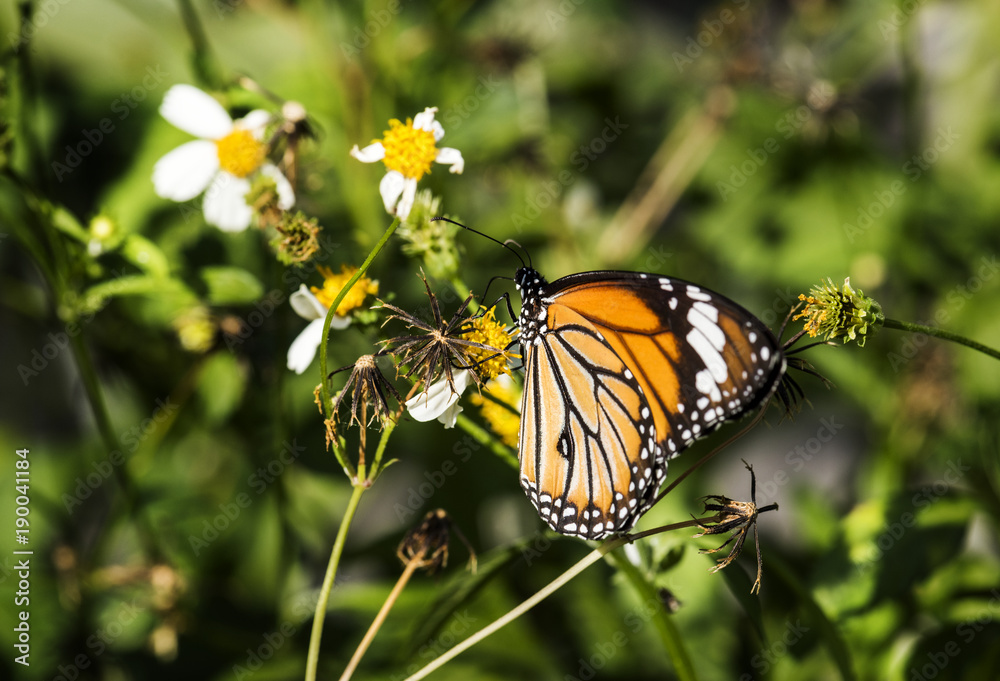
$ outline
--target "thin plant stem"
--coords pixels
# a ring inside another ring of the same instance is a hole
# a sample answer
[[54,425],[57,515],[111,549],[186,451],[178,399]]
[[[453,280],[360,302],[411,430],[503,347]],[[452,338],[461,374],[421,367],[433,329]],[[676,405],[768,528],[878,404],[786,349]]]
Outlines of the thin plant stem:
[[885,318],[883,322],[884,327],[916,333],[923,333],[935,337],[961,344],[999,360],[1000,352],[970,339],[942,329],[924,325]]
[[[324,320],[321,341],[319,348],[320,362],[320,380],[321,402],[327,418],[333,417],[330,411],[331,400],[327,384],[328,367],[327,360],[327,341],[332,320],[338,307],[345,296],[364,274],[395,231],[400,222],[399,218],[395,218],[370,253],[358,270],[344,286],[332,303]],[[354,467],[338,447],[334,446],[334,452],[341,466],[347,471],[349,476],[354,476]]]
[[694,526],[701,522],[714,520],[717,516],[707,518],[695,519],[665,526],[635,535],[623,535],[608,539],[547,585],[500,618],[455,646],[406,679],[404,681],[417,681],[425,677],[458,655],[494,633],[530,610],[535,606],[610,552],[637,539],[665,532]]
[[324,621],[330,594],[351,523],[366,487],[360,483],[355,485],[337,535],[316,606],[307,657],[307,664],[305,676],[305,681],[315,681],[317,677],[317,669]]
[[330,594],[335,580],[347,535],[362,495],[370,487],[381,471],[381,461],[389,439],[395,427],[395,422],[389,421],[382,433],[368,476],[353,479],[354,488],[336,537],[316,607],[307,658],[306,681],[315,681],[322,636],[322,630]]
[[421,560],[411,560],[406,566],[403,572],[378,613],[372,623],[341,676],[339,681],[346,681],[350,679],[368,648],[412,575],[421,564]]

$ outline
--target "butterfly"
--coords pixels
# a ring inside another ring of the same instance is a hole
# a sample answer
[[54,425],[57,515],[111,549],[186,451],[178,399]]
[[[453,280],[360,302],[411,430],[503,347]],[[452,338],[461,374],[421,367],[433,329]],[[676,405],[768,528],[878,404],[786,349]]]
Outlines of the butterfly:
[[543,520],[557,532],[590,540],[629,531],[653,502],[666,474],[668,460],[730,419],[735,419],[763,403],[777,387],[787,365],[783,350],[770,330],[747,310],[722,295],[678,279],[636,272],[600,271],[573,274],[549,283],[532,266],[522,266],[513,278],[522,303],[517,323],[525,373],[519,440],[520,484]]

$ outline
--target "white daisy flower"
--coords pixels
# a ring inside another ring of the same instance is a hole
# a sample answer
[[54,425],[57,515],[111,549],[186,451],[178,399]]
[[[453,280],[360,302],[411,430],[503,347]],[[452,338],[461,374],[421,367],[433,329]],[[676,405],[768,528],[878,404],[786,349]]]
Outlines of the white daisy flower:
[[190,85],[178,84],[169,89],[160,108],[161,115],[174,126],[201,139],[183,144],[160,158],[154,166],[152,177],[156,193],[161,197],[180,202],[192,199],[204,192],[203,211],[207,222],[229,232],[242,231],[249,226],[253,213],[245,198],[251,186],[250,176],[258,172],[273,179],[277,188],[279,208],[289,210],[296,200],[291,185],[278,168],[266,160],[267,146],[262,140],[265,127],[272,116],[265,110],[254,110],[241,119],[233,121],[222,105],[205,92]]
[[457,404],[462,393],[474,379],[470,370],[462,369],[453,373],[454,390],[445,377],[434,383],[426,390],[406,401],[405,405],[411,416],[417,421],[424,422],[436,419],[443,423],[445,428],[454,428],[457,416],[464,409]]
[[353,157],[365,163],[383,161],[388,170],[380,183],[380,192],[387,212],[403,220],[407,218],[413,205],[418,181],[431,170],[432,162],[448,165],[451,173],[463,173],[464,159],[457,149],[446,147],[439,148],[435,145],[444,135],[443,127],[435,118],[437,107],[426,108],[412,120],[408,118],[405,124],[396,119],[389,120],[390,129],[383,132],[384,137],[361,149],[356,144],[350,152]]
[[[312,362],[322,341],[322,331],[325,318],[333,302],[349,279],[353,276],[358,269],[342,266],[340,274],[334,274],[330,269],[320,266],[318,270],[324,277],[324,284],[322,288],[313,287],[307,288],[303,283],[289,298],[289,303],[294,311],[301,317],[310,322],[294,340],[287,353],[287,368],[301,375]],[[352,322],[347,315],[353,310],[361,306],[366,296],[378,293],[378,282],[363,276],[355,284],[341,302],[331,321],[331,329],[346,329]]]

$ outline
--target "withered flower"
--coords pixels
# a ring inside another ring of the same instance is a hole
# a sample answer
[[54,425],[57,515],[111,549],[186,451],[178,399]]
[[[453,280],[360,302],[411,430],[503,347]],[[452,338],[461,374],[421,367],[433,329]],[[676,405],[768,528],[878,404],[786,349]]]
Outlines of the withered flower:
[[704,512],[713,511],[717,513],[712,524],[698,524],[702,531],[694,537],[732,532],[730,538],[720,546],[714,549],[702,549],[700,553],[714,553],[721,550],[735,539],[736,542],[727,557],[717,560],[717,565],[709,570],[714,573],[728,566],[740,554],[749,529],[753,527],[757,558],[757,575],[750,594],[759,593],[762,570],[762,562],[756,523],[759,514],[765,512],[778,509],[778,504],[774,503],[759,509],[756,504],[756,480],[752,467],[744,461],[745,465],[751,474],[751,502],[736,501],[721,495],[709,495],[705,497]]
[[[500,372],[496,367],[505,363],[496,361],[498,357],[506,357],[505,347],[509,342],[509,335],[496,331],[499,326],[489,314],[469,318],[464,315],[473,298],[472,293],[467,297],[450,320],[444,321],[436,296],[432,293],[425,277],[421,276],[429,301],[434,323],[426,322],[414,315],[393,305],[380,301],[380,307],[391,312],[387,320],[397,319],[404,322],[408,328],[421,330],[425,333],[395,337],[381,342],[399,363],[409,365],[409,369],[403,377],[410,378],[419,372],[419,379],[426,391],[437,377],[443,377],[453,392],[461,393],[455,386],[455,370],[469,370],[477,383]],[[481,340],[504,345],[500,347],[485,343]],[[484,332],[484,325],[490,328]]]
[[[369,425],[372,419],[377,417],[383,426],[392,416],[388,406],[386,393],[392,396],[398,403],[402,402],[402,398],[392,384],[383,376],[376,363],[376,355],[363,355],[354,364],[337,369],[333,374],[351,368],[351,373],[344,387],[334,398],[331,411],[335,419],[341,403],[350,391],[353,396],[350,410],[351,416],[350,422],[355,422],[363,426]],[[366,408],[369,403],[373,408],[373,415],[366,421]],[[357,416],[360,405],[362,417]]]
[[433,573],[441,567],[446,566],[448,557],[448,546],[451,531],[453,529],[469,550],[471,568],[475,573],[476,559],[475,554],[467,541],[442,508],[427,513],[420,524],[410,529],[397,548],[397,557],[410,569],[425,568],[429,573]]

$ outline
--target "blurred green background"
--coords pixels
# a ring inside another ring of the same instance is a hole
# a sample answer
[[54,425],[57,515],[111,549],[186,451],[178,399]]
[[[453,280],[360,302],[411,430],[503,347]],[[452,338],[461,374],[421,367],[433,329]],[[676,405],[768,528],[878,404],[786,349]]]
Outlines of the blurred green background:
[[[1000,5],[987,1],[613,3],[606,0],[328,3],[316,1],[6,0],[0,4],[0,255],[1,439],[0,676],[30,679],[301,679],[317,591],[351,487],[329,452],[311,392],[320,379],[317,362],[301,377],[285,369],[285,352],[306,322],[267,296],[322,282],[314,269],[281,266],[257,229],[231,235],[205,225],[197,204],[176,204],[155,196],[150,178],[156,159],[188,139],[156,113],[164,94],[176,82],[223,94],[237,115],[260,103],[234,86],[241,75],[306,108],[317,135],[301,145],[296,207],[323,224],[321,263],[359,265],[390,221],[377,194],[384,167],[357,163],[347,151],[380,136],[388,122],[436,105],[446,138],[467,160],[461,176],[439,166],[420,184],[442,198],[442,211],[499,239],[516,238],[548,278],[603,267],[659,272],[695,281],[730,296],[777,329],[796,296],[825,277],[845,278],[880,301],[888,317],[939,325],[994,347],[1000,345],[1000,55]],[[642,520],[639,529],[686,520],[706,493],[749,498],[744,459],[756,466],[758,501],[782,506],[759,521],[764,574],[760,598],[747,596],[755,568],[752,549],[719,575],[688,529],[655,537],[622,553],[649,590],[637,590],[619,562],[598,563],[527,615],[438,671],[433,679],[676,679],[678,659],[663,646],[663,627],[676,629],[697,679],[991,679],[1000,676],[1000,364],[960,346],[886,329],[864,346],[820,347],[803,353],[835,386],[800,377],[809,402],[792,421],[777,413],[690,478]],[[363,498],[330,600],[319,677],[338,677],[401,570],[395,545],[426,511],[444,507],[478,552],[479,576],[462,571],[467,551],[453,539],[450,566],[436,576],[415,575],[358,669],[357,679],[401,679],[542,587],[590,550],[579,541],[546,535],[509,465],[456,430],[403,418],[386,454],[398,460]],[[14,453],[31,448],[31,667],[15,664]],[[410,310],[425,305],[418,267],[395,239],[371,266],[382,296]],[[480,294],[493,276],[512,276],[518,262],[483,238],[461,233],[458,279]],[[332,333],[330,367],[348,365],[389,333],[375,323]],[[207,311],[212,334],[185,346],[183,310]],[[671,478],[736,429],[732,425],[671,463]],[[112,125],[68,173],[61,164],[106,118]],[[112,219],[115,233],[88,251],[89,223],[99,214]],[[430,281],[449,316],[462,298],[442,278]],[[127,294],[98,285],[142,275],[155,285]],[[111,417],[102,440],[88,385],[96,385]]]

